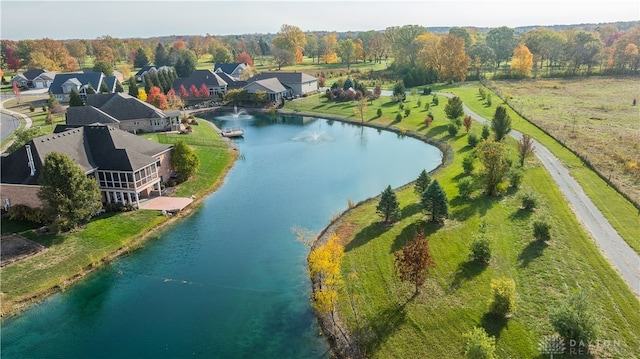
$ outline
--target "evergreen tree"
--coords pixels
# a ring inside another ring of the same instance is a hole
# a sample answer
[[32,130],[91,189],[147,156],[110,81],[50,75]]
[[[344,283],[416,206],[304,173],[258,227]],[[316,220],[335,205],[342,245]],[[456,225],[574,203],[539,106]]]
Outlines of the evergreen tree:
[[160,88],[162,88],[162,85],[159,78],[158,71],[154,71],[150,76],[153,86]]
[[121,82],[116,80],[115,91],[115,92],[120,93],[124,92],[124,90],[122,84],[120,83]]
[[45,213],[54,219],[54,227],[64,230],[68,230],[88,221],[102,207],[100,190],[96,180],[87,177],[82,169],[69,157],[64,154],[56,152],[52,152],[46,155],[39,179],[41,186],[37,196],[42,200]]
[[144,89],[146,93],[149,93],[150,89],[154,86],[150,76],[148,73],[148,72],[143,75],[144,85]]
[[448,99],[447,105],[445,107],[445,112],[448,119],[455,120],[464,115],[464,112],[462,100],[457,95]]
[[437,180],[433,180],[429,185],[423,194],[421,200],[422,209],[427,213],[431,215],[431,222],[439,222],[448,216],[448,200],[443,189]]
[[102,82],[100,86],[100,93],[109,93],[110,91],[106,83],[104,82]]
[[421,172],[416,180],[414,189],[415,193],[421,196],[428,187],[431,181],[431,179],[429,175],[426,170],[422,170],[422,172]]
[[128,81],[128,94],[133,97],[137,98],[138,96],[138,90],[137,83],[135,80],[134,76],[131,76]]
[[134,67],[139,68],[149,65],[149,60],[146,54],[142,48],[138,48],[134,60]]
[[70,94],[69,102],[69,106],[72,107],[83,106],[84,104],[83,100],[81,98],[76,90],[72,88]]
[[383,218],[385,223],[394,222],[399,219],[400,215],[400,211],[399,204],[397,197],[390,185],[382,192],[381,196],[380,201],[376,208],[377,213]]
[[172,82],[169,80],[168,75],[168,71],[164,70],[160,70],[162,71],[158,71],[158,75],[159,81],[161,86],[159,87],[164,91],[162,92],[166,93],[170,90],[172,86]]
[[92,85],[90,84],[89,83],[86,89],[86,93],[87,95],[92,94],[96,94],[96,92]]
[[502,140],[511,130],[511,120],[509,115],[508,115],[504,106],[498,106],[495,111],[494,117],[493,117],[491,125],[494,131],[495,135],[495,140],[498,142]]
[[158,43],[158,44],[155,51],[155,58],[154,63],[156,67],[160,67],[163,66],[168,65],[168,53],[165,47],[160,43]]
[[110,63],[103,61],[99,61],[94,64],[94,66],[93,70],[96,72],[101,72],[106,76],[113,76],[113,71],[114,71],[113,67]]

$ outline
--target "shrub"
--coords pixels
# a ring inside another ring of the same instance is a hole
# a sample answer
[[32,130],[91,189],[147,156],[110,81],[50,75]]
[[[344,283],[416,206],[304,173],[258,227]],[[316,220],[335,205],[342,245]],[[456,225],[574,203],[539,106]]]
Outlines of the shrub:
[[485,125],[483,125],[481,136],[483,140],[487,140],[489,137],[491,133],[490,128],[486,123]]
[[473,155],[468,155],[463,158],[462,165],[465,174],[469,174],[473,172],[474,168],[474,163],[475,159]]
[[484,100],[486,97],[486,92],[484,88],[485,87],[480,87],[479,89],[479,93],[482,99]]
[[459,196],[462,198],[468,199],[471,195],[473,191],[473,183],[472,178],[468,177],[465,177],[460,180],[457,185],[459,193]]
[[448,132],[450,136],[456,136],[459,130],[459,127],[454,123],[452,122],[448,124],[447,129]]
[[402,102],[400,102],[398,106],[399,110],[403,110],[404,108],[404,103]]
[[382,110],[383,109],[379,108],[377,110],[377,115],[378,119],[380,117],[382,117]]
[[426,102],[424,107],[425,111],[429,111],[430,107],[430,103],[428,102]]
[[422,101],[420,100],[418,100],[416,106],[418,108],[422,107]]
[[425,126],[428,127],[429,127],[432,122],[433,122],[433,118],[431,116],[427,115],[424,121]]
[[464,357],[468,359],[494,359],[496,350],[495,343],[495,338],[488,335],[483,328],[477,327],[463,334],[465,341]]
[[481,263],[487,263],[490,261],[492,253],[491,248],[491,240],[484,235],[478,235],[473,237],[471,242],[469,244],[469,259],[474,262]]
[[533,229],[533,234],[534,238],[540,241],[546,241],[551,239],[551,235],[550,232],[551,226],[545,218],[539,218],[534,221],[532,225]]
[[41,209],[37,208],[33,208],[20,204],[9,207],[7,214],[10,220],[19,220],[32,222],[40,224],[45,222],[45,217]]
[[524,210],[528,210],[530,211],[536,208],[538,200],[537,196],[532,192],[526,192],[521,195],[521,199],[522,207]]
[[492,97],[490,93],[488,94],[487,94],[486,98],[487,106],[491,107],[492,105]]
[[395,118],[395,120],[399,122],[401,121],[403,117],[401,113],[398,113]]
[[597,323],[598,319],[591,310],[588,298],[584,292],[580,291],[569,296],[568,300],[554,310],[549,314],[550,321],[557,333],[567,341],[572,341],[586,343],[592,342],[597,339],[598,331]]
[[404,116],[407,117],[410,115],[411,111],[411,109],[407,108],[408,109],[404,109]]
[[489,305],[489,312],[495,315],[503,317],[515,310],[515,302],[516,292],[515,283],[513,280],[506,278],[501,278],[499,279],[492,279],[490,286],[491,288],[491,297]]
[[476,133],[470,133],[469,132],[467,141],[469,146],[473,148],[476,147],[479,142],[479,139]]
[[431,94],[431,88],[429,87],[427,87],[423,89],[423,95],[427,95]]
[[509,182],[511,187],[514,188],[518,188],[522,182],[523,174],[522,170],[512,169],[509,173],[508,178],[509,176]]
[[437,106],[439,103],[439,99],[437,95],[435,94],[434,93],[432,102],[434,106]]
[[29,110],[30,112],[34,112],[35,110],[35,106],[34,108],[33,104],[30,104],[29,106]]

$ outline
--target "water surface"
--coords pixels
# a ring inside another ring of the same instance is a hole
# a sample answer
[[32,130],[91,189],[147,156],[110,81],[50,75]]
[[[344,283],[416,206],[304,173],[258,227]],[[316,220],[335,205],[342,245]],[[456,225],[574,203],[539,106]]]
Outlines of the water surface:
[[326,358],[328,348],[318,329],[309,301],[310,287],[305,264],[307,250],[290,231],[291,226],[301,226],[318,233],[332,217],[346,208],[348,199],[356,202],[378,194],[388,185],[396,187],[414,180],[422,169],[434,169],[440,160],[438,149],[410,138],[400,138],[394,133],[307,117],[280,117],[276,119],[241,115],[212,118],[221,127],[242,127],[246,134],[239,144],[242,156],[229,173],[223,186],[206,200],[200,208],[141,249],[106,266],[64,292],[52,296],[19,316],[3,322],[1,337],[1,358]]

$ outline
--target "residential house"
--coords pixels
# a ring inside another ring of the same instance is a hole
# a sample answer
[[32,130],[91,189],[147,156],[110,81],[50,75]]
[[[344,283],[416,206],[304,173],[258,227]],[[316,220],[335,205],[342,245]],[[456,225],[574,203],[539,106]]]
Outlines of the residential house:
[[174,91],[179,95],[181,94],[181,88],[184,87],[188,94],[188,98],[196,98],[199,96],[193,96],[190,90],[193,85],[199,92],[201,89],[203,84],[208,90],[208,98],[218,98],[226,93],[228,89],[228,83],[222,79],[219,75],[209,70],[197,70],[186,78],[178,78],[174,80],[173,87]]
[[173,172],[170,161],[173,146],[160,144],[112,127],[100,124],[94,124],[75,128],[57,127],[55,133],[35,138],[23,147],[2,158],[0,178],[0,197],[5,207],[21,204],[37,209],[43,205],[37,195],[40,186],[38,180],[46,155],[54,151],[62,153],[73,159],[88,176],[95,179],[98,183],[104,203],[112,203],[133,204],[139,207],[139,199],[151,196],[153,192],[160,194],[162,182],[169,179]]
[[282,98],[286,98],[292,96],[292,91],[284,86],[277,78],[268,78],[263,80],[253,81],[249,82],[244,88],[247,92],[252,94],[258,91],[262,91],[267,93],[268,99],[269,101],[278,103],[282,101]]
[[148,73],[151,77],[152,74],[162,70],[166,70],[164,71],[171,69],[167,66],[162,66],[158,67],[151,65],[147,65],[149,66],[144,66],[134,75],[137,82],[143,82],[144,80],[144,74]]
[[228,75],[236,80],[240,80],[241,77],[245,70],[247,70],[249,67],[248,63],[216,63],[214,66],[214,73],[221,74],[219,73],[224,73]]
[[49,88],[53,81],[57,73],[43,69],[30,69],[21,74],[19,74],[13,77],[12,82],[16,82],[20,88],[24,88],[31,89],[31,88],[40,89]]
[[110,92],[115,91],[115,82],[118,80],[114,77],[107,77],[101,72],[88,72],[86,73],[71,73],[57,74],[55,77],[53,82],[49,88],[49,93],[53,94],[56,99],[60,102],[69,102],[69,97],[73,88],[85,102],[86,101],[87,89],[91,86],[98,93],[103,82],[105,82]]
[[291,89],[293,96],[301,96],[305,94],[317,92],[318,90],[318,79],[302,72],[292,71],[270,71],[268,72],[263,72],[249,79],[248,82],[253,82],[272,78],[276,78],[287,88]]
[[86,106],[80,106],[68,107],[66,115],[66,125],[82,126],[97,123],[102,123],[126,131],[135,133],[142,132],[152,132],[176,130],[180,130],[179,111],[175,110],[167,111],[163,111],[148,103],[142,101],[125,93],[111,93],[107,94],[102,94],[86,95]]

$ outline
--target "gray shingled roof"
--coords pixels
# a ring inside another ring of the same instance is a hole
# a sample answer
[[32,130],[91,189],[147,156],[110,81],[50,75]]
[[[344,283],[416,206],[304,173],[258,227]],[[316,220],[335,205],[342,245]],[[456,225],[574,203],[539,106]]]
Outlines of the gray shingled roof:
[[228,85],[228,83],[222,79],[219,75],[214,73],[210,70],[197,70],[186,78],[179,78],[175,80],[173,86],[174,90],[178,93],[181,85],[184,85],[188,91],[192,84],[199,89],[203,83],[209,87],[220,87]]
[[120,121],[136,119],[167,118],[167,116],[164,112],[152,105],[131,96],[125,93],[112,93],[108,94],[102,94],[88,95],[86,105],[95,107],[107,114]]
[[121,122],[112,116],[97,108],[92,106],[72,106],[67,109],[66,116],[66,123],[70,125],[89,125],[97,122],[105,124],[112,123],[117,123]]
[[271,72],[263,72],[255,76],[250,79],[252,81],[256,81],[275,77],[279,79],[283,84],[296,83],[302,83],[311,81],[316,80],[316,78],[305,73],[296,71],[292,72],[278,71]]
[[89,73],[72,73],[56,74],[49,91],[53,94],[63,94],[62,84],[69,80],[73,79],[78,83],[83,86],[91,84],[94,89],[98,90],[101,83],[101,80],[104,75],[100,72],[93,72]]
[[266,79],[255,81],[248,84],[245,88],[252,85],[256,85],[264,89],[265,91],[273,93],[279,93],[287,91],[284,85],[276,78],[269,78]]

